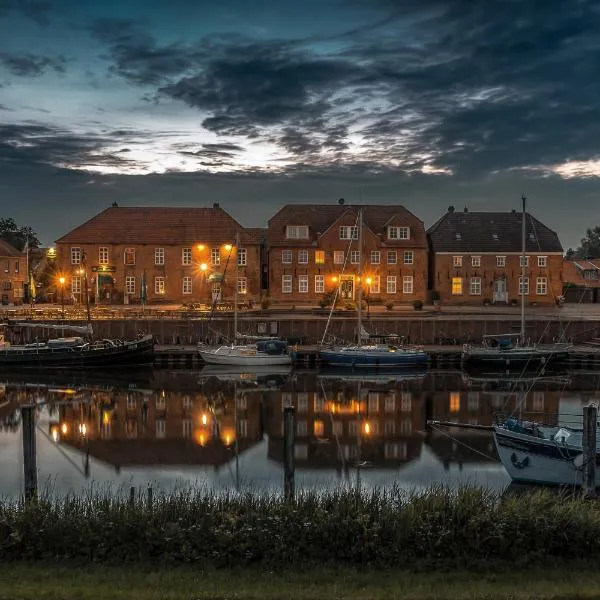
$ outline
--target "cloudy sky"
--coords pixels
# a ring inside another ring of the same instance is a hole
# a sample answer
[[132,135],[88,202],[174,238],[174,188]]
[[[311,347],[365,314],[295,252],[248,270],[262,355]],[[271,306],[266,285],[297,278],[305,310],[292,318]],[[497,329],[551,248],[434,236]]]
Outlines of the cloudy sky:
[[449,205],[474,210],[500,210],[518,207],[522,192],[528,194],[531,211],[560,233],[565,246],[576,244],[587,226],[600,223],[600,0],[197,0],[0,0],[0,214],[34,226],[47,243],[115,201],[124,205],[209,205],[216,200],[246,226],[260,226],[284,202],[334,202],[403,203],[430,225]]

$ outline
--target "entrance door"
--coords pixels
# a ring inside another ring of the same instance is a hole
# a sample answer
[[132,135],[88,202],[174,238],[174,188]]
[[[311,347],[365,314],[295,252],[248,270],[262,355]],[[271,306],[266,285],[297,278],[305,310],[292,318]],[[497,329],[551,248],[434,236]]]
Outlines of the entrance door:
[[494,281],[494,294],[493,301],[494,303],[503,302],[507,302],[507,298],[506,279],[498,279]]
[[221,292],[221,285],[219,284],[214,284],[212,288],[212,301],[213,303],[217,303],[221,302],[222,295]]
[[354,299],[354,282],[352,277],[342,277],[340,285],[340,295],[342,299],[346,300],[350,300]]

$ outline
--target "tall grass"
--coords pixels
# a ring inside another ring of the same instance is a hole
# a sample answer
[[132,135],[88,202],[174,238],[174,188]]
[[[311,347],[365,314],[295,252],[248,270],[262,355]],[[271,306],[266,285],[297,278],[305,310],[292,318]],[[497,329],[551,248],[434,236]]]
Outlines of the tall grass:
[[107,490],[85,497],[72,496],[57,500],[46,497],[34,502],[0,503],[0,560],[74,560],[113,563],[140,561],[159,563],[197,563],[207,566],[241,566],[254,563],[272,567],[324,565],[417,566],[475,566],[498,562],[525,565],[559,558],[600,560],[600,506],[583,500],[561,497],[542,492],[503,498],[492,492],[473,487],[454,490],[442,487],[411,495],[398,490],[363,493],[348,490],[323,493],[301,493],[293,504],[279,497],[247,494],[216,495],[202,490],[181,490],[171,493],[155,493],[151,507],[140,497],[133,504]]

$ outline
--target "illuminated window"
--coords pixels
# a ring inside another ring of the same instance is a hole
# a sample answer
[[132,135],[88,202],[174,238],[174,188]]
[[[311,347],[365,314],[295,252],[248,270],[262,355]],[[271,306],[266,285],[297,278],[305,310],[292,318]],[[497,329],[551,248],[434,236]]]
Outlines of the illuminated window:
[[449,402],[449,409],[451,413],[455,413],[460,411],[460,392],[452,392],[450,393]]
[[293,288],[292,275],[283,275],[282,278],[282,293],[291,293],[293,292]]
[[308,250],[298,250],[298,263],[301,264],[308,264],[309,256]]
[[370,263],[373,264],[380,264],[381,256],[381,252],[377,250],[373,250],[370,254]]
[[481,287],[481,278],[479,277],[473,277],[470,281],[470,294],[473,295],[481,295],[482,288]]
[[452,279],[452,295],[462,295],[463,293],[463,279],[459,277],[455,277],[453,278]]
[[371,283],[369,289],[369,293],[372,294],[379,294],[380,292],[380,276],[378,275],[371,278]]
[[461,256],[453,256],[453,266],[456,267],[462,267],[463,261],[463,257]]
[[239,248],[237,252],[237,265],[240,266],[246,266],[247,264],[247,250],[243,248]]
[[547,267],[547,257],[545,256],[538,256],[538,267]]
[[397,264],[397,253],[394,249],[393,251],[388,251],[387,256],[387,263],[390,264]]
[[220,252],[219,248],[212,248],[211,251],[211,265],[216,266],[220,265]]
[[539,295],[547,295],[548,291],[548,287],[547,278],[545,277],[538,277],[536,281],[536,293]]
[[155,248],[154,257],[154,264],[158,266],[161,266],[165,264],[165,253],[164,248]]
[[338,250],[334,251],[334,264],[344,264],[345,255],[344,251],[336,251]]
[[298,289],[300,293],[308,293],[309,289],[309,284],[308,275],[300,275],[298,278]]
[[81,258],[82,254],[81,252],[81,248],[77,247],[72,247],[71,250],[71,263],[74,264],[80,264],[81,262]]
[[291,250],[283,250],[282,253],[282,264],[291,264],[292,262],[293,255]]
[[321,294],[325,292],[324,276],[322,275],[315,275],[315,293]]
[[109,251],[108,247],[99,247],[99,264],[102,265],[108,265],[109,259]]
[[313,435],[320,437],[323,437],[324,433],[324,422],[321,420],[314,420],[313,423]]
[[127,295],[131,295],[135,294],[136,283],[135,280],[135,276],[126,276],[125,279],[125,292]]
[[184,276],[183,279],[183,287],[182,292],[187,295],[192,293],[192,277],[190,276]]
[[506,265],[506,256],[497,256],[496,259],[496,263],[497,267],[505,267]]
[[127,265],[131,266],[135,265],[136,261],[136,255],[135,248],[126,248],[124,252],[124,264]]
[[413,284],[413,276],[404,276],[403,279],[403,293],[406,294],[412,294],[413,292],[414,285]]
[[315,253],[315,264],[325,264],[325,251],[323,250],[316,250]]
[[165,293],[165,278],[163,277],[155,277],[154,280],[154,290],[156,295],[164,295]]
[[359,264],[360,260],[360,251],[356,251],[355,250],[351,251],[351,263],[354,264]]
[[238,294],[247,294],[247,278],[245,277],[239,277],[237,281],[237,290]]
[[182,265],[187,266],[191,265],[192,263],[192,251],[191,247],[185,247],[187,248],[182,248]]
[[396,292],[396,276],[387,276],[387,285],[386,290],[388,294],[395,294]]

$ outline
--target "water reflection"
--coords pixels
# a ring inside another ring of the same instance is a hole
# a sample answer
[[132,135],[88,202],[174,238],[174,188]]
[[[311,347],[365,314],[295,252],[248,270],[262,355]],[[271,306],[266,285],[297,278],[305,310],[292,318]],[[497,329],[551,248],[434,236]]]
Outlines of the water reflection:
[[290,405],[295,407],[295,461],[299,486],[331,487],[345,481],[361,481],[369,485],[422,486],[437,483],[477,482],[501,488],[509,479],[498,461],[490,432],[461,429],[426,429],[428,419],[491,425],[497,412],[541,415],[552,424],[569,417],[560,406],[581,402],[597,392],[595,373],[557,374],[536,379],[465,374],[459,371],[388,373],[368,376],[334,372],[297,372],[273,367],[256,373],[211,368],[198,371],[145,370],[126,373],[118,380],[111,376],[61,373],[4,376],[0,391],[0,447],[4,448],[1,463],[6,479],[0,481],[8,494],[19,492],[22,466],[19,457],[19,405],[36,402],[39,420],[38,449],[40,470],[57,480],[58,487],[65,491],[91,480],[122,483],[128,478],[171,485],[175,478],[227,488],[232,486],[275,487],[281,485],[283,458],[283,407]]

